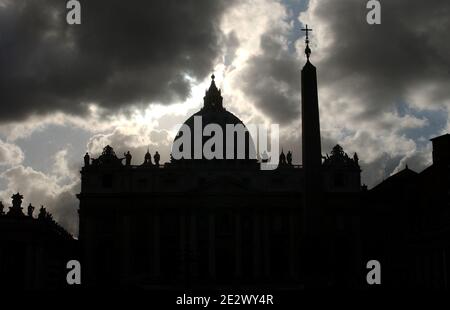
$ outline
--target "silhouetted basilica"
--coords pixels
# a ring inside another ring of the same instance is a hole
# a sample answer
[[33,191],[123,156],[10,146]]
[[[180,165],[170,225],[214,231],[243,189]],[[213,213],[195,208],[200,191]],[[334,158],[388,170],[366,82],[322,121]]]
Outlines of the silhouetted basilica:
[[[174,159],[161,165],[158,152],[152,156],[149,149],[141,164],[133,165],[130,152],[120,158],[109,145],[97,159],[86,154],[81,172],[81,192],[79,196],[79,238],[76,252],[82,266],[82,284],[87,287],[152,288],[185,288],[238,287],[298,289],[306,287],[368,287],[366,280],[366,262],[377,259],[382,265],[382,284],[389,287],[419,286],[446,287],[450,279],[448,274],[450,230],[449,182],[450,134],[433,139],[433,165],[418,174],[406,168],[370,190],[361,184],[358,154],[347,155],[339,144],[322,157],[316,69],[309,60],[311,52],[307,44],[306,53],[308,59],[301,72],[302,138],[302,166],[292,163],[292,152],[280,154],[277,170],[260,170],[259,161],[251,156],[252,150],[247,148],[243,159]],[[228,124],[244,124],[224,107],[221,91],[215,86],[214,75],[205,96],[203,108],[184,123],[194,132],[194,116],[202,116],[202,126],[217,124],[223,128]],[[4,230],[32,224],[25,216],[16,217],[12,215],[0,217],[0,238],[4,238]],[[14,245],[16,257],[26,257],[28,246],[26,241]],[[68,245],[74,240],[50,231],[49,238],[59,238]],[[6,251],[1,251],[0,264],[4,267]],[[246,146],[252,147],[251,136],[246,133]],[[39,258],[33,256],[32,260],[39,263]],[[182,137],[181,131],[174,140]]]

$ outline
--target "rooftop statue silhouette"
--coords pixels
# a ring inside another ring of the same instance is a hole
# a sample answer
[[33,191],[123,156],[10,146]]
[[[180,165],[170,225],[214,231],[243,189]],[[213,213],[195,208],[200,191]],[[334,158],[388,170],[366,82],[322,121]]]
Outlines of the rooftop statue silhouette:
[[33,217],[33,213],[35,208],[34,209],[34,205],[33,207],[31,203],[30,203],[27,209],[27,214],[29,217]]
[[126,162],[126,166],[130,166],[131,165],[132,155],[131,156],[130,151],[126,152],[128,153],[124,153],[125,158]]
[[43,206],[42,205],[39,211],[38,219],[41,220],[49,220],[47,219],[51,218],[47,212],[45,207]]
[[87,167],[90,165],[90,157],[88,153],[87,151],[84,157],[84,166]]
[[287,159],[287,163],[288,165],[292,165],[292,155],[291,151],[288,151],[286,158]]
[[154,165],[152,163],[151,157],[152,159],[150,152],[148,148],[147,151],[145,155],[143,164],[141,165],[146,166],[150,166]]
[[283,148],[279,157],[279,165],[283,166],[286,165],[286,157],[284,153]]
[[355,151],[353,158],[354,161],[356,165],[359,165],[359,158],[356,152]]
[[156,151],[154,157],[154,159],[156,167],[159,167],[160,165],[160,153],[159,155],[158,151]]

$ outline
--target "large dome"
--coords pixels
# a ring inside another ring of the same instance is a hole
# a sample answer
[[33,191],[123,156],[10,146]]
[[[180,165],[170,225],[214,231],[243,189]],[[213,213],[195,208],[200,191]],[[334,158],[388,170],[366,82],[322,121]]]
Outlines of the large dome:
[[[187,119],[184,124],[190,129],[191,136],[190,143],[191,149],[189,158],[181,157],[184,159],[200,159],[194,157],[194,138],[200,138],[197,136],[202,136],[202,148],[208,140],[215,136],[215,132],[210,136],[205,136],[202,134],[205,127],[210,124],[216,124],[222,129],[223,137],[223,151],[222,156],[215,157],[214,159],[226,159],[227,125],[233,125],[235,129],[234,137],[230,138],[233,142],[234,146],[234,150],[233,159],[244,160],[255,159],[256,155],[254,143],[247,129],[241,120],[223,107],[223,98],[221,95],[221,90],[216,87],[214,79],[214,75],[212,75],[211,87],[206,92],[204,99],[204,105],[202,109]],[[172,151],[173,154],[178,151],[182,152],[184,145],[178,149],[180,143],[175,142],[183,137],[183,130],[180,130],[174,139],[174,143]],[[245,154],[238,154],[238,144],[243,142],[245,138]],[[198,125],[201,119],[201,127],[195,128],[196,120]],[[241,130],[241,136],[237,133]],[[203,153],[202,159],[206,159]],[[201,132],[197,129],[201,128]]]

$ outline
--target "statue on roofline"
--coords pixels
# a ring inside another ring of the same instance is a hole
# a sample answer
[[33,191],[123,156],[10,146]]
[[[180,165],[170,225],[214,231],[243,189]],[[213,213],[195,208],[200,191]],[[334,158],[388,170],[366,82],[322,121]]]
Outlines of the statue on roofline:
[[160,159],[160,153],[159,155],[158,151],[156,151],[154,157],[154,161],[156,166],[159,167],[160,163],[159,165]]
[[87,151],[84,157],[84,163],[85,167],[89,166],[90,164],[90,157]]
[[21,207],[22,203],[23,197],[20,193],[16,193],[11,197],[12,199],[12,207],[8,208],[10,209],[8,213],[8,215],[17,216],[24,216],[23,212],[22,211],[23,208]]
[[151,166],[152,164],[151,157],[151,155],[148,148],[146,155],[145,153],[144,161],[143,165],[146,166]]
[[33,217],[33,214],[35,207],[30,203],[27,210],[27,213],[29,217]]
[[279,164],[281,165],[285,165],[286,163],[286,157],[284,153],[283,148],[282,151],[279,157]]
[[126,166],[130,166],[131,164],[132,154],[131,156],[130,151],[126,152],[128,153],[124,153],[125,158],[126,162]]
[[292,155],[291,151],[288,151],[286,158],[287,160],[288,165],[292,165]]

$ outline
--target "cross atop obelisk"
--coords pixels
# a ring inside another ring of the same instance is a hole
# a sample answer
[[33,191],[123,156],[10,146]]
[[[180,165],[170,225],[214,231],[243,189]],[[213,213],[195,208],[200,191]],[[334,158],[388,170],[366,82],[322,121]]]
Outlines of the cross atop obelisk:
[[304,29],[300,29],[305,32],[306,32],[306,38],[308,44],[309,42],[309,32],[313,30],[310,28],[309,29],[307,24]]
[[305,28],[301,29],[302,32],[303,30],[306,34],[306,38],[305,42],[306,44],[305,53],[307,57],[308,60],[308,62],[311,54],[311,49],[309,47],[309,32],[313,30],[310,28],[308,28],[308,25],[305,25]]

